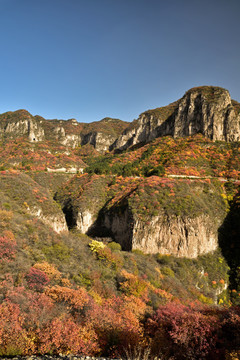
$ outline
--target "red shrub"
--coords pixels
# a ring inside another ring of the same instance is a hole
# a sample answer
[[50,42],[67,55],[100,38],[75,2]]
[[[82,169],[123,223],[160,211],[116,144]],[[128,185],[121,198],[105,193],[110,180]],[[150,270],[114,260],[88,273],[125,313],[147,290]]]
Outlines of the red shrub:
[[49,282],[50,281],[47,275],[42,271],[33,267],[32,267],[25,276],[29,289],[35,290],[38,291],[43,291],[44,288]]
[[217,317],[210,315],[205,315],[197,309],[179,304],[170,303],[166,305],[159,307],[155,314],[148,322],[148,333],[152,339],[152,352],[159,355],[161,350],[165,356],[173,356],[177,359],[200,359],[205,358],[207,354],[215,348],[217,339],[216,335],[217,321]]
[[6,301],[0,305],[0,356],[5,355],[3,356],[12,355],[23,354],[27,354],[31,348],[31,340],[26,331],[22,327],[23,319],[21,315],[19,306],[10,302]]
[[40,344],[38,349],[40,353],[67,354],[71,353],[74,354],[95,355],[99,350],[97,342],[97,338],[96,334],[93,329],[89,326],[84,327],[77,325],[71,317],[66,317],[62,318],[55,318],[40,332],[39,337]]
[[12,261],[15,257],[16,249],[16,241],[12,238],[6,236],[2,236],[1,238],[0,236],[0,262],[8,262]]
[[117,297],[113,297],[105,300],[100,306],[93,303],[91,309],[89,309],[88,318],[92,324],[98,336],[102,352],[102,355],[112,357],[119,357],[124,349],[128,348],[129,346],[134,347],[140,344],[142,337],[142,330],[136,311],[133,305],[133,312],[130,305],[131,304],[126,305],[123,299]]

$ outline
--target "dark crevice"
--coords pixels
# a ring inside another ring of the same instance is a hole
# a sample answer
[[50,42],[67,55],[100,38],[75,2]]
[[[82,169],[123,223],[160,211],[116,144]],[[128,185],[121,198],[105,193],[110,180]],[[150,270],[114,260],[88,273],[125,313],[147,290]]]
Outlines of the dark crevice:
[[62,210],[65,216],[66,222],[69,230],[73,229],[77,224],[77,217],[73,207],[70,200],[63,206]]
[[[237,202],[233,202],[229,212],[219,230],[219,245],[221,249],[222,253],[228,264],[230,268],[229,275],[229,282],[230,280],[229,288],[237,290],[239,293],[240,289],[240,236],[239,238],[240,230],[240,208]],[[239,299],[235,299],[234,304],[239,306],[240,302]]]

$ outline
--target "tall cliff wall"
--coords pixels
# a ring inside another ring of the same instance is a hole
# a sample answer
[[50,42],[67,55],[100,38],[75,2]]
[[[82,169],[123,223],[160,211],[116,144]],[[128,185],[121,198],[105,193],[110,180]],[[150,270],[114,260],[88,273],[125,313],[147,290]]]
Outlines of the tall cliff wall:
[[78,123],[76,119],[64,120],[47,120],[39,116],[32,116],[27,110],[19,110],[14,112],[8,112],[0,115],[0,138],[6,139],[10,138],[10,139],[24,136],[27,137],[30,142],[49,141],[54,143],[56,141],[60,144],[67,147],[72,148],[88,144],[92,145],[97,151],[104,152],[108,150],[110,146],[117,138],[121,133],[123,129],[129,124],[118,119],[106,118],[93,123]]
[[10,112],[0,115],[0,137],[7,137],[14,138],[17,136],[27,136],[30,141],[34,142],[46,140],[58,142],[64,146],[74,148],[80,145],[91,144],[94,148],[100,152],[104,152],[108,150],[124,150],[133,145],[149,142],[157,137],[169,135],[175,137],[180,137],[192,135],[199,133],[213,140],[232,141],[236,141],[240,139],[240,104],[231,99],[228,91],[220,87],[206,86],[191,89],[179,100],[167,106],[147,111],[141,114],[138,119],[129,124],[118,119],[105,118],[100,121],[87,124],[79,123],[74,119],[66,120],[46,120],[39,116],[33,116],[25,110],[19,110],[15,112]]
[[109,234],[113,237],[116,242],[120,243],[124,250],[140,250],[146,253],[153,253],[170,254],[177,257],[195,258],[200,255],[216,250],[218,246],[218,232],[216,226],[216,222],[219,227],[221,223],[220,219],[211,219],[209,216],[202,214],[193,218],[189,216],[170,216],[163,212],[159,212],[159,214],[148,219],[147,223],[143,221],[137,216],[132,214],[130,210],[127,208],[121,215],[117,212],[108,213],[104,213],[103,226],[110,230]]
[[214,141],[218,140],[225,141],[238,141],[240,138],[240,115],[239,108],[234,100],[232,101],[228,91],[219,87],[206,86],[190,89],[180,100],[165,107],[147,111],[140,115],[138,119],[127,128],[111,147],[113,149],[124,150],[133,145],[140,143],[145,143],[157,137],[169,135],[173,136],[174,138],[179,137],[188,136],[200,133]]
[[227,207],[223,197],[221,185],[217,183],[210,184],[206,181],[173,180],[157,177],[142,179],[131,178],[127,183],[119,177],[112,185],[111,177],[82,175],[74,178],[56,195],[56,200],[60,202],[67,217],[73,213],[74,223],[70,217],[68,222],[82,232],[94,237],[110,237],[121,245],[124,250],[140,250],[146,253],[152,253],[171,254],[178,257],[185,257],[194,258],[198,256],[215,250],[218,246],[218,230],[227,214]]

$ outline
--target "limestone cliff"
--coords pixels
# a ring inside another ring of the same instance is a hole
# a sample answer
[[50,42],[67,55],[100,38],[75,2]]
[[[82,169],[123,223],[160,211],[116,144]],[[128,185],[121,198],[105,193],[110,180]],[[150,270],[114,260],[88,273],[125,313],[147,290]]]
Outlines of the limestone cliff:
[[[149,179],[132,191],[118,201],[112,200],[112,205],[106,205],[100,215],[94,231],[94,227],[92,227],[92,234],[95,235],[105,228],[105,235],[111,236],[116,242],[120,243],[124,250],[140,250],[146,253],[153,253],[170,254],[179,257],[195,258],[199,255],[214,251],[218,246],[218,230],[222,223],[227,212],[227,208],[220,192],[220,187],[216,184],[204,184],[196,182],[178,181],[167,184],[162,180],[156,180],[155,184]],[[163,182],[164,187],[161,186],[161,181]],[[120,196],[116,194],[117,199]],[[168,185],[170,190],[167,189]]]
[[191,89],[179,100],[167,106],[144,112],[140,117],[127,128],[111,147],[113,149],[124,150],[133,145],[140,143],[145,143],[157,137],[169,135],[173,136],[174,138],[179,137],[188,136],[200,133],[212,140],[233,141],[238,141],[240,138],[240,117],[239,104],[231,99],[228,91],[220,87],[204,86]]
[[[218,230],[222,223],[227,212],[227,207],[224,200],[220,183],[213,183],[184,180],[176,180],[157,177],[151,177],[146,179],[132,178],[126,181],[120,178],[112,182],[111,177],[82,175],[74,178],[57,194],[56,200],[60,202],[70,227],[75,227],[82,232],[94,237],[110,237],[115,241],[121,244],[123,250],[140,250],[146,253],[154,253],[169,254],[179,257],[195,258],[199,255],[214,251],[218,246]],[[68,189],[72,189],[71,194]]]
[[221,225],[220,219],[213,219],[203,214],[193,218],[185,216],[168,216],[167,214],[161,213],[157,216],[150,217],[147,224],[136,216],[132,214],[130,210],[126,209],[122,214],[116,213],[108,213],[104,214],[103,224],[110,232],[115,241],[121,244],[122,248],[126,250],[140,250],[146,253],[153,253],[170,254],[177,257],[182,257],[195,258],[200,255],[214,251],[218,246],[218,233],[216,228],[216,224]]
[[89,124],[79,123],[76,119],[62,120],[46,120],[39,116],[33,116],[25,110],[20,110],[13,112],[8,112],[0,115],[0,137],[5,138],[14,138],[23,136],[27,136],[31,143],[46,140],[53,142],[57,142],[65,147],[74,148],[87,144],[91,144],[97,151],[102,152],[110,150],[124,150],[133,145],[149,142],[157,137],[169,135],[175,137],[180,137],[192,135],[199,133],[213,140],[232,141],[237,141],[240,137],[240,104],[231,99],[228,91],[220,87],[206,86],[191,89],[179,100],[167,106],[151,110],[146,111],[140,115],[138,119],[129,124],[118,119],[106,118]]
[[0,135],[7,137],[14,138],[23,136],[27,136],[31,142],[36,141],[42,141],[45,137],[44,130],[40,122],[35,119],[25,110],[20,110],[13,113],[9,112],[2,115],[0,121]]
[[60,144],[68,148],[76,148],[76,147],[88,144],[92,145],[97,151],[104,152],[108,150],[110,146],[127,126],[127,123],[118,119],[107,118],[91,123],[78,123],[76,119],[64,120],[47,120],[39,116],[32,116],[27,110],[19,110],[14,112],[8,112],[0,115],[0,137],[6,140],[21,137],[27,137],[30,142],[48,141],[54,145],[56,141]]
[[56,233],[66,232],[69,230],[68,229],[65,218],[62,212],[61,213],[57,207],[55,207],[54,212],[54,214],[50,215],[49,214],[45,214],[43,209],[40,207],[32,206],[34,207],[27,207],[28,212],[33,216],[38,218],[44,223],[52,228]]

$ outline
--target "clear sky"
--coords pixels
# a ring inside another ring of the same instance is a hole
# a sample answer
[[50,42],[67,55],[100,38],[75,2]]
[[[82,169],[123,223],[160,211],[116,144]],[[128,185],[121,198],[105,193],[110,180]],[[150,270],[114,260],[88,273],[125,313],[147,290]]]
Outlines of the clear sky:
[[178,99],[191,87],[205,85],[217,85],[228,89],[232,98],[240,102],[240,0],[0,0],[0,113],[24,108],[34,115],[38,114],[48,119],[56,118],[63,119],[75,118],[81,122],[89,122],[99,120],[107,116],[131,121],[143,111],[165,105]]

